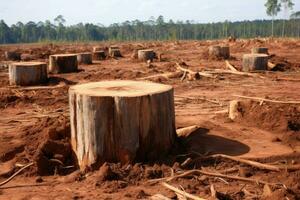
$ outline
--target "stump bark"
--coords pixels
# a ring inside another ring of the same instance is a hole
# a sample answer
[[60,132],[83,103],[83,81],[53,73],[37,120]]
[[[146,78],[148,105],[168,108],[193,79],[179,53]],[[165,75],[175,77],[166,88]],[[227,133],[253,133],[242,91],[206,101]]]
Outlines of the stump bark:
[[112,46],[110,47],[109,48],[109,56],[112,57],[122,57],[121,52],[118,46]]
[[252,54],[270,54],[268,52],[268,48],[264,47],[254,47],[256,48],[252,48]]
[[267,70],[268,62],[268,55],[264,54],[245,54],[243,57],[243,71],[247,72],[251,71],[260,70]]
[[13,63],[9,65],[9,77],[10,85],[19,85],[21,86],[36,85],[47,82],[47,64],[42,62],[21,62],[19,63]]
[[127,81],[105,81],[74,86],[70,88],[69,93],[71,128],[71,141],[74,152],[76,153],[80,168],[83,170],[89,167],[97,167],[105,162],[115,162],[128,163],[136,161],[145,161],[157,159],[167,154],[176,141],[176,139],[173,88],[170,86],[149,82]]
[[49,59],[50,60],[49,67],[49,72],[54,73],[66,73],[77,72],[78,70],[78,66],[77,55],[75,54],[58,54],[56,55],[51,55]]
[[153,60],[155,57],[155,52],[151,49],[148,49],[144,50],[139,50],[138,53],[138,60],[143,61],[149,61],[147,60],[153,61]]
[[77,58],[78,64],[88,64],[86,65],[92,64],[92,54],[90,53],[81,53],[77,55]]
[[209,56],[213,58],[222,58],[226,59],[230,58],[230,48],[227,46],[210,46],[209,49]]
[[12,51],[7,51],[3,54],[5,54],[5,59],[11,61],[17,61],[21,60],[21,53],[16,52]]
[[93,60],[104,60],[106,57],[105,51],[101,50],[102,51],[94,51],[93,54]]

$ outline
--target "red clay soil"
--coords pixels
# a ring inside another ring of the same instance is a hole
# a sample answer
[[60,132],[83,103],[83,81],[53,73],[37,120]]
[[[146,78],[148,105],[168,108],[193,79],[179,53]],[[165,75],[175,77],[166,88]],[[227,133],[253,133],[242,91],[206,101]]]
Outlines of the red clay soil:
[[[168,180],[153,180],[180,174],[191,169],[200,169],[211,172],[266,181],[269,185],[260,184],[223,177],[217,177],[200,174],[194,174],[172,180],[168,183],[188,193],[207,199],[300,199],[300,170],[283,170],[279,172],[263,170],[223,158],[212,158],[213,154],[224,154],[281,166],[296,166],[300,164],[300,104],[283,104],[243,100],[240,109],[242,116],[235,121],[229,121],[227,111],[229,102],[238,98],[232,95],[251,96],[283,101],[300,101],[300,40],[254,39],[233,42],[223,41],[183,41],[127,43],[47,44],[13,45],[0,46],[0,182],[5,180],[24,165],[33,162],[34,165],[26,169],[7,184],[0,186],[0,199],[150,199],[157,193],[174,200],[179,198],[175,193],[160,184]],[[209,59],[206,54],[209,45],[230,45],[232,59],[228,61],[241,70],[243,54],[251,52],[251,48],[260,46],[268,47],[271,55],[270,61],[278,66],[276,71],[261,72],[258,77],[252,77],[223,73],[214,78],[202,77],[198,80],[190,81],[186,79],[181,82],[181,76],[166,78],[162,76],[149,79],[153,81],[172,85],[175,89],[176,126],[180,128],[198,124],[200,129],[179,139],[179,145],[175,147],[166,158],[152,162],[134,163],[123,165],[116,163],[106,163],[97,170],[80,172],[69,142],[70,135],[68,93],[68,89],[71,85],[95,81],[118,79],[140,80],[144,77],[176,71],[176,62],[191,70],[216,72],[216,69],[226,69],[225,61],[221,59]],[[101,61],[97,61],[92,65],[81,65],[79,73],[61,74],[50,74],[48,84],[32,87],[21,87],[9,86],[7,65],[11,61],[5,61],[4,51],[16,51],[36,60],[47,61],[49,55],[60,53],[74,53],[91,51],[93,46],[99,46],[106,50],[109,45],[116,45],[120,47],[123,58],[111,58]],[[149,69],[148,64],[139,62],[132,57],[135,50],[142,47],[154,49],[158,55],[162,53],[162,60],[154,60]],[[211,190],[212,186],[216,191],[216,198],[212,197]]]

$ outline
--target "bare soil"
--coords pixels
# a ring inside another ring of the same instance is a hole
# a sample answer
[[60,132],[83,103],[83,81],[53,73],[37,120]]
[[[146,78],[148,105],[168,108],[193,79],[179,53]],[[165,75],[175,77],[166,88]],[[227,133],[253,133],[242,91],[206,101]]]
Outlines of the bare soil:
[[[286,39],[254,39],[229,42],[224,40],[214,41],[179,41],[128,43],[45,44],[13,45],[0,46],[0,182],[5,180],[22,166],[34,161],[34,165],[24,171],[10,182],[0,187],[0,199],[149,199],[156,194],[161,194],[171,199],[177,199],[178,195],[161,185],[161,181],[153,182],[154,179],[175,175],[194,168],[236,176],[245,177],[281,184],[276,186],[270,185],[271,192],[266,192],[267,188],[260,184],[202,175],[188,176],[171,180],[170,184],[188,193],[207,199],[214,199],[211,194],[211,186],[215,188],[218,199],[300,199],[300,170],[274,172],[259,169],[226,159],[209,157],[215,154],[224,154],[276,165],[293,165],[300,164],[300,104],[284,104],[243,100],[240,109],[242,116],[235,121],[229,120],[226,111],[231,100],[239,99],[233,95],[241,95],[283,101],[300,101],[300,40]],[[144,77],[163,73],[176,71],[176,62],[181,63],[183,67],[196,71],[206,71],[227,68],[223,59],[209,58],[207,51],[209,45],[230,45],[231,55],[229,62],[240,70],[243,54],[250,53],[252,47],[268,47],[271,55],[270,61],[278,66],[273,71],[259,72],[260,77],[252,77],[229,74],[222,74],[215,78],[202,77],[198,80],[190,81],[186,79],[181,82],[181,77],[150,79],[153,81],[171,85],[175,88],[176,128],[198,125],[201,129],[179,139],[179,145],[175,147],[168,157],[152,162],[148,161],[123,165],[116,163],[106,163],[97,170],[80,172],[69,142],[70,134],[68,92],[69,87],[76,84],[96,81],[120,79],[125,80],[139,80]],[[109,58],[90,65],[80,65],[79,73],[59,74],[49,74],[49,83],[35,87],[21,87],[9,86],[7,65],[10,61],[5,61],[4,51],[15,51],[28,55],[25,57],[45,62],[51,54],[89,52],[93,46],[99,46],[106,50],[110,45],[119,45],[123,58]],[[135,50],[142,47],[154,49],[157,54],[162,54],[162,59],[149,64],[137,61],[133,57]],[[186,165],[182,165],[189,157],[192,161]]]

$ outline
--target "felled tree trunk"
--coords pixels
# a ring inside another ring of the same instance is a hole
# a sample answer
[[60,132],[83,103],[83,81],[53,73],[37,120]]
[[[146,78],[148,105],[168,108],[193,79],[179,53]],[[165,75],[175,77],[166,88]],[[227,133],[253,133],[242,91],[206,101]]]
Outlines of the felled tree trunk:
[[252,48],[252,54],[270,54],[268,52],[268,48],[264,47],[255,47],[257,48]]
[[143,61],[149,61],[147,60],[153,61],[153,60],[155,57],[155,52],[151,49],[148,49],[144,50],[139,50],[138,53],[138,60]]
[[226,59],[230,58],[230,48],[227,46],[210,46],[209,49],[209,56],[212,58],[221,58]]
[[77,55],[75,54],[59,54],[57,55],[51,55],[49,59],[50,61],[49,68],[49,72],[54,73],[66,73],[77,72],[78,70],[78,66]]
[[243,71],[248,72],[248,71],[263,70],[267,70],[268,62],[268,55],[264,54],[245,54],[243,57]]
[[89,65],[87,64],[92,64],[92,54],[90,53],[81,53],[77,55],[77,60],[79,64],[85,64]]
[[71,140],[73,149],[77,156],[80,168],[83,170],[89,167],[97,167],[105,162],[115,162],[128,163],[136,161],[145,161],[158,159],[166,155],[175,143],[176,139],[174,105],[173,88],[170,86],[148,82],[126,81],[105,81],[74,86],[70,88],[69,93],[71,128]]
[[94,51],[93,54],[93,60],[104,60],[106,57],[105,51]]
[[38,62],[21,62],[19,63],[13,63],[9,65],[9,77],[10,85],[18,85],[23,86],[32,85],[36,85],[47,82],[47,65],[46,63]]
[[115,46],[111,46],[110,48],[109,46],[109,56],[112,57],[122,57],[121,52],[119,48],[120,47]]
[[17,52],[11,51],[6,51],[5,54],[5,59],[11,61],[19,61],[21,58],[21,54]]

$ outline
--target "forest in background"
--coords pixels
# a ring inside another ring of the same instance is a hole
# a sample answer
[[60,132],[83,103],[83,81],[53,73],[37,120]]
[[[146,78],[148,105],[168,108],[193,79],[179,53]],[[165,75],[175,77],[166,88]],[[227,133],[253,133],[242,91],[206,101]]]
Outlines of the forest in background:
[[104,26],[100,24],[82,23],[75,25],[66,26],[66,21],[62,15],[57,16],[52,23],[50,20],[36,23],[31,21],[25,24],[21,22],[8,26],[3,19],[0,22],[0,44],[19,43],[47,42],[58,41],[64,42],[85,41],[105,41],[109,40],[116,41],[158,40],[196,40],[219,39],[231,37],[240,38],[269,37],[300,37],[300,12],[293,12],[288,20],[283,19],[275,20],[275,18],[279,12],[283,11],[287,13],[292,11],[294,4],[292,0],[267,0],[265,5],[267,14],[272,17],[272,20],[260,20],[233,22],[227,21],[216,23],[210,23],[202,24],[187,20],[174,22],[173,20],[166,21],[162,15],[157,18],[152,17],[146,21],[141,21],[137,20],[111,24],[110,26]]

